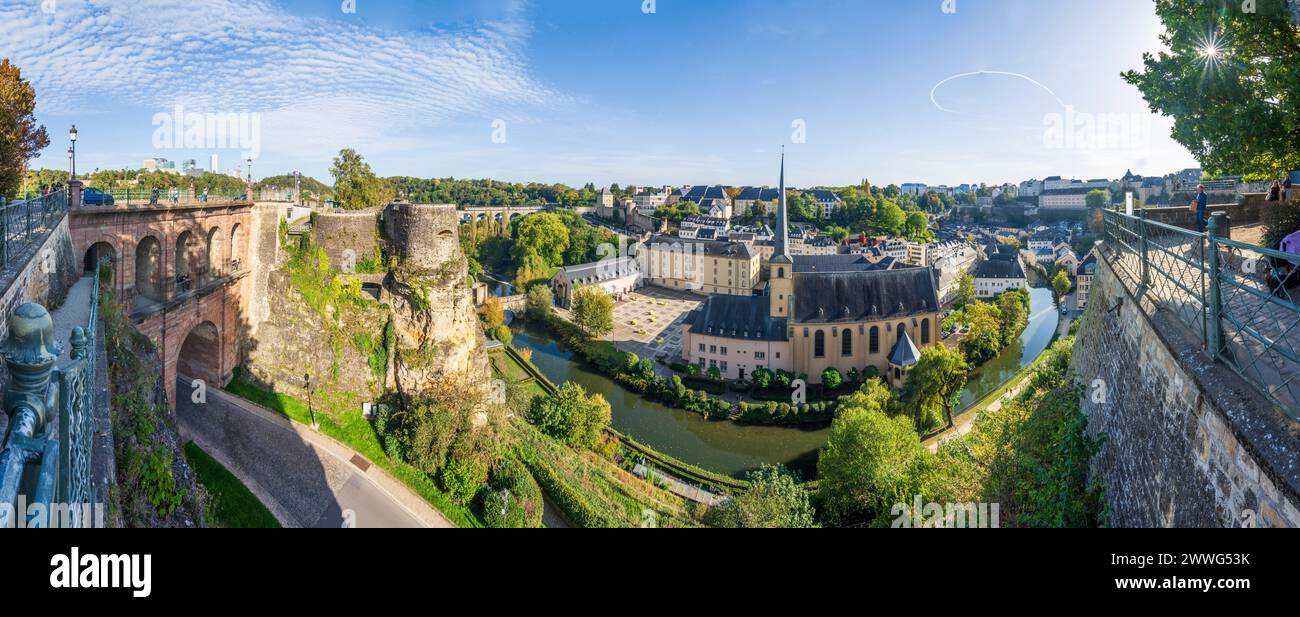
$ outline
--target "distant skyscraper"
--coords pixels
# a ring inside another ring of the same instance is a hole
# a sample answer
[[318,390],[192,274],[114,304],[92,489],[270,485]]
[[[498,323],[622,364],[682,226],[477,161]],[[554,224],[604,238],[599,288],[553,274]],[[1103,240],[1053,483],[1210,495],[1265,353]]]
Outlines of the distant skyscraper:
[[212,153],[210,160],[210,171],[215,174],[220,173],[219,164],[219,155],[216,153]]

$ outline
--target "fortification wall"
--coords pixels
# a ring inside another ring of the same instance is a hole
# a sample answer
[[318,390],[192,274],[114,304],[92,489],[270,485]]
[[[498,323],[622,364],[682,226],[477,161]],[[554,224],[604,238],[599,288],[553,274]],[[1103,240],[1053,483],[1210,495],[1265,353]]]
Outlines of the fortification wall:
[[1180,322],[1134,293],[1104,255],[1100,262],[1074,355],[1075,370],[1086,391],[1082,406],[1092,433],[1105,433],[1105,446],[1094,461],[1094,471],[1103,483],[1114,527],[1300,527],[1300,432],[1296,425],[1227,367],[1213,361]]

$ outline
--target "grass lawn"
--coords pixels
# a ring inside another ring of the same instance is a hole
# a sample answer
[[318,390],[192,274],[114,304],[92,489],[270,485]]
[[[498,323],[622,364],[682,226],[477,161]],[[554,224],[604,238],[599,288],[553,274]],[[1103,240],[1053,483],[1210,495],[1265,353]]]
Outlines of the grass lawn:
[[[458,527],[482,527],[481,519],[468,508],[453,501],[425,474],[404,462],[392,460],[383,450],[370,422],[363,417],[359,406],[340,401],[323,400],[319,396],[314,402],[317,408],[316,418],[322,433],[348,446],[388,472],[413,490]],[[248,382],[239,369],[226,391],[273,411],[281,414],[298,423],[310,425],[311,415],[305,402],[292,397],[263,390]]]
[[546,389],[539,384],[526,369],[521,366],[513,357],[503,351],[495,351],[489,354],[490,363],[495,375],[511,384],[521,385],[533,396],[543,396],[547,394]]
[[194,443],[189,441],[184,447],[184,453],[199,482],[206,488],[210,498],[209,513],[212,525],[225,528],[280,528],[280,524],[274,516],[238,478]]

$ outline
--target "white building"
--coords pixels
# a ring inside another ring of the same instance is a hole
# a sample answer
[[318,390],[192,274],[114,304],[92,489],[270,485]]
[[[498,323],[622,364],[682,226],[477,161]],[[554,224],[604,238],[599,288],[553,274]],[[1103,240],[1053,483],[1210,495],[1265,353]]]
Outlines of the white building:
[[1007,291],[1015,289],[1029,289],[1028,281],[1018,259],[993,258],[980,263],[975,272],[976,296],[981,299],[992,299]]
[[929,187],[923,183],[906,183],[901,186],[901,191],[904,193],[910,194],[918,197],[925,194],[928,190]]

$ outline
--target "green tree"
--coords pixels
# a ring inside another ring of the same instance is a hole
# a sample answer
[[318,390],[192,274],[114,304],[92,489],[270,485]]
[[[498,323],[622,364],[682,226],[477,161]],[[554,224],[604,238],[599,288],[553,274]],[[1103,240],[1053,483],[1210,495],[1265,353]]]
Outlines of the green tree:
[[516,255],[521,257],[528,254],[535,254],[541,256],[549,267],[564,266],[564,255],[570,244],[569,230],[561,217],[553,213],[540,213],[526,216],[518,225],[514,250]]
[[822,383],[824,387],[830,390],[834,390],[840,387],[843,382],[843,377],[839,370],[834,367],[827,367],[822,373]]
[[330,172],[335,182],[334,195],[347,209],[365,209],[378,206],[391,199],[392,194],[384,181],[378,178],[360,154],[351,149],[343,149],[334,159]]
[[555,394],[534,398],[529,410],[529,420],[544,433],[573,447],[588,449],[594,447],[602,432],[608,425],[611,419],[611,407],[601,394],[588,395],[584,387],[572,382],[565,382]]
[[902,231],[906,222],[906,214],[897,204],[891,201],[884,201],[877,211],[873,221],[873,229],[879,233],[891,235],[899,235]]
[[705,514],[704,521],[707,525],[723,528],[812,528],[817,526],[814,521],[814,510],[810,502],[808,492],[801,487],[793,474],[780,465],[764,465],[746,476],[751,485],[749,490],[732,497],[712,508]]
[[49,139],[44,126],[37,126],[34,111],[36,101],[34,89],[28,81],[23,80],[19,68],[7,59],[0,60],[0,197],[14,198],[20,188],[30,160],[38,157],[41,150],[49,145]]
[[956,301],[959,306],[965,306],[974,303],[977,299],[976,282],[974,276],[968,272],[963,272],[960,276],[958,282],[958,287],[956,295]]
[[973,365],[979,365],[994,357],[1002,348],[1002,317],[1000,309],[996,305],[980,302],[968,305],[966,310],[970,331],[967,337],[961,344],[962,351],[966,356],[969,363]]
[[490,296],[484,303],[480,311],[486,329],[490,331],[494,330],[504,324],[505,317],[504,308],[500,298],[495,296]]
[[904,225],[904,232],[907,238],[915,242],[929,242],[933,236],[929,229],[929,218],[924,211],[911,211],[906,214]]
[[827,444],[821,453],[818,463],[818,497],[824,520],[837,525],[878,522],[889,514],[894,504],[912,502],[916,487],[913,473],[918,459],[928,455],[909,419],[901,416],[890,418],[874,401],[872,406],[841,405],[840,414],[833,423]]
[[1057,299],[1058,303],[1073,289],[1073,284],[1064,269],[1058,271],[1052,281],[1052,287]]
[[607,334],[613,330],[613,299],[600,288],[587,286],[580,288],[574,292],[573,306],[574,322],[589,336],[598,338]]
[[515,278],[515,288],[520,289],[531,289],[537,286],[543,286],[549,280],[551,268],[547,264],[545,259],[535,253],[529,253],[523,254]]
[[526,307],[528,318],[535,320],[543,320],[553,311],[553,294],[549,286],[543,285],[534,285],[527,289],[526,300]]
[[769,388],[771,386],[773,379],[773,372],[769,369],[761,368],[756,370],[751,374],[751,378],[757,388],[761,390]]
[[947,427],[954,426],[953,410],[958,396],[967,383],[970,367],[961,353],[944,345],[940,345],[924,350],[918,363],[910,371],[901,396],[904,409],[911,409],[917,430],[933,428],[928,418],[940,411]]
[[1107,205],[1109,198],[1109,194],[1107,191],[1100,189],[1096,189],[1089,192],[1086,196],[1086,204],[1089,209],[1104,209]]
[[1020,336],[1028,324],[1029,310],[1029,294],[1026,290],[1016,289],[1004,293],[998,297],[996,303],[1001,313],[1001,330],[1003,346],[1009,345]]
[[1237,1],[1156,0],[1154,9],[1166,29],[1160,38],[1166,50],[1156,55],[1144,54],[1143,71],[1126,71],[1122,77],[1140,90],[1154,112],[1174,117],[1173,138],[1189,150],[1211,175],[1240,174],[1275,175],[1300,168],[1300,143],[1294,127],[1300,126],[1300,97],[1296,97],[1296,75],[1300,73],[1300,30],[1296,29],[1285,0],[1259,0],[1249,3],[1251,12],[1244,11],[1245,3]]

